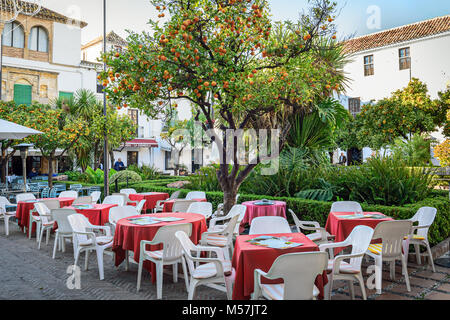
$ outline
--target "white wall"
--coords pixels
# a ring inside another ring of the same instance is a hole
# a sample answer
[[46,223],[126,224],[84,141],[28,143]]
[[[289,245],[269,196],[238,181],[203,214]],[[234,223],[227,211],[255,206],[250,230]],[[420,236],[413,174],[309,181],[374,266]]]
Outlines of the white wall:
[[[436,37],[403,43],[384,48],[371,50],[355,54],[351,57],[352,62],[346,65],[344,69],[350,79],[349,88],[346,93],[350,97],[360,97],[362,101],[378,100],[390,96],[392,92],[407,86],[410,80],[410,70],[399,70],[399,49],[406,47],[410,47],[411,62],[411,76],[419,79],[423,82],[427,84],[429,92],[432,98],[437,98],[437,93],[446,89],[447,84],[450,80],[450,61],[449,57],[450,47],[450,32]],[[374,76],[364,76],[364,56],[373,55],[374,59]]]
[[79,66],[80,62],[81,42],[81,28],[76,27],[54,22],[53,47],[53,63],[68,65]]

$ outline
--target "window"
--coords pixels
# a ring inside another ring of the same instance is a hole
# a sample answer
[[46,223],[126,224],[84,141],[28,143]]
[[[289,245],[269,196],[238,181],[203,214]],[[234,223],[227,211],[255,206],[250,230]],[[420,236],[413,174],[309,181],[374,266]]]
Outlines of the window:
[[18,48],[24,48],[25,37],[23,28],[20,24],[16,22],[11,22],[13,23],[9,23],[5,24],[3,32],[3,45],[6,46]]
[[365,56],[364,59],[364,75],[366,76],[370,76],[374,75],[374,68],[373,55],[369,55],[371,56]]
[[411,67],[410,48],[404,48],[399,50],[399,66],[400,70],[410,69]]
[[42,27],[33,27],[31,30],[29,38],[29,45],[28,43],[29,50],[43,52],[48,52],[48,35],[46,30]]
[[165,151],[165,170],[172,170],[174,169],[172,159],[172,155],[171,151]]
[[353,117],[356,117],[361,111],[361,102],[360,98],[349,98],[349,110]]
[[134,109],[129,109],[128,111],[128,115],[131,119],[135,125],[136,127],[136,136],[139,136],[138,118],[138,110]]
[[16,84],[14,86],[14,102],[18,105],[22,104],[29,105],[31,104],[32,100],[32,86],[30,85]]
[[136,151],[128,151],[127,154],[127,165],[128,167],[132,165],[138,165],[138,152]]

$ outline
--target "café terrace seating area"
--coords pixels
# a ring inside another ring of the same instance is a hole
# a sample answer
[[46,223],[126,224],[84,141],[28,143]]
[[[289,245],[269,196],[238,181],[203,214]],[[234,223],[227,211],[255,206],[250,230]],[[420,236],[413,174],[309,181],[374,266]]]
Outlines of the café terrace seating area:
[[[313,221],[302,221],[283,201],[257,200],[237,204],[225,215],[221,204],[216,208],[208,201],[206,193],[201,191],[189,192],[183,200],[179,198],[179,191],[172,194],[152,192],[139,194],[132,187],[102,198],[99,188],[85,188],[81,185],[72,185],[66,190],[65,184],[48,187],[45,181],[28,183],[26,187],[27,192],[19,192],[19,181],[10,192],[4,190],[0,200],[0,216],[4,222],[4,239],[28,240],[28,245],[41,254],[47,253],[55,264],[61,259],[80,269],[82,277],[96,278],[100,281],[114,281],[114,269],[120,279],[126,273],[129,285],[134,287],[138,296],[150,289],[153,299],[180,299],[199,300],[207,294],[217,299],[242,300],[308,300],[363,299],[382,297],[386,282],[401,281],[397,288],[406,294],[411,293],[410,273],[419,267],[432,273],[436,272],[428,239],[429,228],[433,225],[437,212],[437,208],[423,207],[410,220],[397,220],[378,212],[364,212],[358,202],[343,201],[333,203],[325,226]],[[373,276],[366,271],[371,268]]]

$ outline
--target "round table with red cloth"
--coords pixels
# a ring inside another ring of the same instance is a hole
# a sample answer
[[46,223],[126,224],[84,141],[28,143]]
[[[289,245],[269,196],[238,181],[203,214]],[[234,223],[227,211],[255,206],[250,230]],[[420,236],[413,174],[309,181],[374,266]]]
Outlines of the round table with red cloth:
[[[352,212],[331,212],[328,217],[327,222],[325,228],[327,232],[336,237],[334,242],[341,242],[345,240],[350,234],[356,226],[361,225],[368,226],[374,229],[380,222],[387,221],[392,221],[393,219],[389,217],[382,219],[365,218],[361,219],[349,219],[341,218],[338,216],[349,215],[355,214]],[[372,214],[383,215],[382,213],[374,212],[364,212],[364,214]],[[335,248],[335,254],[337,254],[343,250],[343,248]]]
[[[152,241],[159,228],[168,225],[191,223],[192,225],[192,233],[190,238],[193,243],[198,244],[201,238],[202,233],[207,232],[207,226],[205,218],[203,215],[188,213],[158,213],[158,214],[134,216],[130,218],[135,218],[150,217],[155,218],[170,217],[183,218],[184,220],[173,222],[163,222],[156,224],[146,226],[136,225],[129,222],[127,218],[118,221],[116,226],[113,245],[112,249],[115,253],[115,265],[118,266],[124,261],[125,257],[126,251],[130,251],[134,252],[134,260],[139,264],[140,254],[140,244],[141,240]],[[155,264],[149,261],[144,261],[144,268],[150,272],[152,277],[152,282],[156,283],[156,268]],[[163,246],[161,245],[156,245],[154,246],[147,247],[147,250],[153,251],[162,250]]]
[[[41,201],[52,200],[58,200],[60,203],[60,207],[70,206],[74,202],[75,198],[70,198],[64,197],[66,198],[56,198],[38,199],[33,202],[29,201],[21,201],[17,204],[16,215],[18,222],[19,227],[24,231],[24,228],[28,229],[29,223],[29,216],[31,211],[34,210],[34,203]],[[36,228],[36,224],[33,224],[32,233],[34,233]],[[34,214],[37,215],[37,213]]]
[[70,209],[74,210],[78,213],[83,215],[88,218],[89,222],[94,225],[99,226],[103,226],[107,223],[109,222],[109,215],[110,209],[117,206],[117,204],[94,204],[92,209],[79,209],[72,207],[67,207],[64,209]]
[[[164,202],[163,207],[163,212],[172,212],[173,208],[173,206],[176,200],[186,200],[184,199],[175,199],[173,200],[169,200]],[[207,199],[192,199],[192,201],[203,202],[207,202]]]
[[[265,272],[268,272],[274,262],[279,256],[290,253],[309,252],[319,251],[319,247],[302,233],[293,233],[289,234],[274,234],[270,236],[279,237],[288,237],[293,239],[289,241],[305,244],[303,246],[287,249],[276,249],[258,246],[252,244],[247,241],[261,235],[245,235],[237,237],[232,261],[232,265],[236,271],[236,276],[233,291],[233,300],[249,300],[254,290],[254,269],[260,269]],[[324,287],[328,282],[328,278],[325,269],[323,274],[318,276],[315,281],[316,287],[320,290],[319,299],[323,299],[324,295]],[[277,280],[270,280],[262,278],[262,283],[273,284],[280,283],[283,281]],[[299,276],[301,276],[301,272],[299,269]]]
[[272,201],[275,203],[272,205],[256,205],[255,203],[259,202],[260,201],[253,201],[243,202],[242,205],[245,205],[247,208],[244,218],[241,223],[241,227],[247,224],[251,225],[252,220],[255,218],[265,216],[278,216],[286,218],[286,202],[280,201]]
[[146,202],[143,208],[145,210],[153,210],[156,206],[157,202],[161,200],[165,200],[169,198],[169,194],[167,193],[151,192],[150,193],[146,193],[132,194],[129,195],[129,199],[132,201],[137,201],[146,200]]

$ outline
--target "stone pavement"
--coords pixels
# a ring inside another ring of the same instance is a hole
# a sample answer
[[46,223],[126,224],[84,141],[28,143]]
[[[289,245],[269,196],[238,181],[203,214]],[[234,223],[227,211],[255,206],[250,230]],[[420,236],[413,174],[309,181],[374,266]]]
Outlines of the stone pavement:
[[[6,237],[4,233],[3,220],[0,224],[0,299],[22,300],[156,300],[156,286],[151,283],[149,274],[144,270],[141,291],[136,294],[137,264],[130,264],[130,271],[125,271],[124,264],[118,268],[114,267],[111,256],[105,256],[105,281],[99,281],[95,254],[90,254],[89,270],[84,272],[84,254],[80,263],[82,267],[81,278],[81,290],[69,290],[66,285],[68,277],[67,268],[73,264],[73,252],[71,244],[67,244],[65,253],[57,252],[56,259],[52,260],[53,236],[48,245],[43,244],[39,252],[34,236],[30,241],[18,228],[16,224],[10,224],[10,236]],[[435,274],[426,266],[418,266],[413,263],[408,263],[412,291],[408,293],[401,273],[401,264],[396,265],[396,280],[392,281],[389,277],[388,266],[384,266],[383,281],[383,295],[376,295],[375,290],[367,290],[369,300],[412,300],[416,299],[435,300],[450,300],[450,269],[437,266]],[[179,276],[179,282],[174,285],[169,269],[164,276],[163,299],[168,300],[187,300],[187,294],[183,279]],[[222,300],[227,299],[225,293],[205,287],[199,287],[196,296],[197,300]],[[336,281],[333,293],[332,300],[350,300],[347,283]],[[354,285],[357,299],[361,299],[361,295],[358,285]],[[365,280],[367,278],[366,269],[363,268]]]

